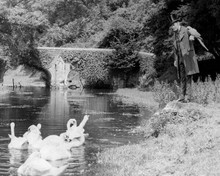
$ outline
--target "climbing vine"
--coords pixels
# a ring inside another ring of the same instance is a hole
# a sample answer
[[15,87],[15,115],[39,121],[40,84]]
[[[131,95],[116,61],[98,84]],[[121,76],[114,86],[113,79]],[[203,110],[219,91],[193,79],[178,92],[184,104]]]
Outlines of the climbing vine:
[[112,52],[108,52],[109,50],[106,52],[105,50],[102,52],[94,50],[83,52],[79,50],[70,51],[63,51],[60,55],[63,59],[65,61],[77,66],[78,67],[74,68],[75,70],[79,72],[80,78],[84,80],[85,84],[84,86],[93,87],[99,87],[109,85],[111,84],[109,73],[109,71],[106,65],[106,59],[110,57],[111,54],[112,56]]

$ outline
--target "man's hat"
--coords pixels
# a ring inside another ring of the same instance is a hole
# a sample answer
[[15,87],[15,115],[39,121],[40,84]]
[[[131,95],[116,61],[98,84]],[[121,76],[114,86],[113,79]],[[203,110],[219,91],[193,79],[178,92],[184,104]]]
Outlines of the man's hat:
[[181,22],[183,20],[179,17],[174,17],[174,14],[170,14],[171,27],[174,23],[179,22]]

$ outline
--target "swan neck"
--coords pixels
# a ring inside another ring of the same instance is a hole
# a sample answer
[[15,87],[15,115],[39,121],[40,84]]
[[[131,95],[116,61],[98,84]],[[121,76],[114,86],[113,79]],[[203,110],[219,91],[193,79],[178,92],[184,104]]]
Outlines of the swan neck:
[[80,124],[79,123],[79,127],[84,128],[85,125],[88,120],[88,117],[87,119],[84,115],[84,117]]
[[70,128],[70,122],[68,120],[67,126],[67,130],[71,129]]
[[11,125],[11,136],[14,137],[15,137],[15,129],[14,131],[15,126],[13,125]]
[[68,121],[67,126],[67,130],[70,130],[73,126],[76,127],[77,127],[77,123],[76,120],[74,124],[71,128],[71,121]]

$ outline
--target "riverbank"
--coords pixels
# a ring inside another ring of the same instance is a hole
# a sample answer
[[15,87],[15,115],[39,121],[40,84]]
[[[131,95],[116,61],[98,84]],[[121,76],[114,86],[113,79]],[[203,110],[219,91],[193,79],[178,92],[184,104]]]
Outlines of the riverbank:
[[[220,112],[220,104],[214,104],[205,106],[194,103],[179,103],[174,101],[170,103],[162,110],[157,111],[146,124],[142,127],[146,136],[141,143],[137,144],[129,145],[111,149],[104,152],[99,155],[100,171],[95,175],[110,176],[149,176],[198,176],[215,176],[220,175],[220,120],[219,116]],[[133,90],[129,93],[128,89],[117,91],[118,95],[123,95],[126,102],[141,104],[150,102],[150,95],[154,94],[143,92],[149,99],[147,102],[141,92],[136,92],[139,90]]]

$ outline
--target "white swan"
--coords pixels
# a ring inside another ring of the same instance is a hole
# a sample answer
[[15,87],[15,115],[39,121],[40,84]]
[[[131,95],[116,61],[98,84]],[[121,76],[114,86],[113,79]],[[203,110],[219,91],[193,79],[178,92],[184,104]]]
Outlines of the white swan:
[[40,132],[41,128],[41,124],[36,125],[38,126],[34,125],[29,126],[28,131],[23,134],[23,138],[24,137],[32,136],[29,134],[31,133],[35,132],[34,133],[39,135],[37,136],[41,135],[41,130]]
[[[40,150],[43,146],[48,145],[58,145],[63,144],[64,138],[62,135],[62,133],[60,136],[56,135],[50,135],[43,139],[42,138],[40,130],[41,128],[41,124],[36,125],[38,126],[32,125],[28,128],[28,130],[23,136],[27,138],[29,143],[29,149],[35,149]],[[70,121],[68,121],[67,126],[67,130],[69,129],[71,125]]]
[[[32,149],[38,149],[42,155],[42,159],[43,158],[47,160],[58,160],[68,158],[71,156],[68,150],[71,150],[72,147],[77,147],[82,145],[85,141],[84,127],[86,123],[88,120],[89,115],[85,115],[82,121],[78,127],[75,119],[70,119],[67,124],[67,128],[66,132],[61,134],[60,136],[56,135],[50,135],[44,139],[35,137],[38,135],[39,137],[39,130],[36,130],[36,128],[30,129],[30,133],[31,141],[28,137],[28,140]],[[51,156],[51,153],[55,154],[53,155],[55,156]],[[38,134],[36,135],[32,135],[36,133]]]
[[55,135],[51,135],[42,140],[41,144],[42,148],[44,146],[52,145],[57,146],[62,146],[66,147],[67,150],[69,150],[73,147],[77,147],[83,144],[85,141],[84,127],[89,118],[89,115],[85,115],[82,121],[78,127],[77,125],[77,121],[74,119],[69,119],[69,121],[67,123],[67,129],[65,133],[61,133],[60,136]]
[[65,165],[58,168],[53,166],[47,161],[45,159],[41,158],[41,154],[38,152],[33,152],[25,162],[24,164],[19,167],[17,171],[19,175],[26,176],[58,176],[65,172],[65,171],[68,166],[69,165]]
[[71,150],[71,148],[81,146],[85,142],[85,138],[86,134],[84,134],[84,127],[89,118],[89,115],[85,115],[79,126],[77,126],[77,123],[75,119],[71,119],[68,121],[69,127],[66,132],[62,134],[62,136],[64,140],[64,146],[69,150]]
[[23,134],[24,138],[26,138],[27,139],[29,144],[28,148],[31,149],[39,149],[41,147],[41,143],[42,139],[41,133],[40,129],[41,131],[41,124],[36,125],[38,126],[32,125],[29,127],[27,132]]
[[10,125],[11,131],[11,136],[9,133],[9,137],[11,138],[10,144],[9,142],[8,147],[10,149],[28,149],[28,140],[24,137],[16,137],[15,134],[14,127],[15,129],[15,124],[13,121]]
[[[64,148],[69,151],[71,148],[81,146],[85,141],[85,136],[83,133],[82,135],[78,137],[68,141],[63,140],[63,138],[59,136],[55,135],[51,135],[42,140],[37,142],[38,144],[40,143],[39,151],[40,149],[40,152],[42,148],[46,149],[47,148],[51,148],[52,145],[55,148],[52,150],[59,150],[59,148],[63,148],[61,149],[64,150]],[[48,151],[48,156],[52,154],[51,153],[49,150],[45,150]],[[57,160],[58,160],[63,158],[59,158],[59,155],[55,155],[57,156]],[[45,159],[48,158],[50,157],[45,157]],[[66,155],[67,154],[63,155],[66,156]],[[64,151],[63,153],[65,153]]]
[[71,141],[82,137],[83,135],[84,137],[84,127],[89,118],[89,115],[85,115],[83,119],[79,125],[78,127],[77,124],[76,120],[74,119],[76,121],[71,121],[74,122],[72,126],[66,131],[65,136],[67,137],[65,137],[67,141],[71,142]]
[[68,132],[71,128],[72,127],[73,128],[77,126],[77,121],[74,119],[69,119],[67,123],[67,128],[66,132],[60,134],[60,137],[64,140],[69,140],[67,139],[68,137],[67,135],[66,137],[67,130]]
[[[67,150],[67,147],[65,147],[63,139],[59,136],[55,135],[50,135],[44,139],[40,138],[35,138],[36,140],[35,142],[32,137],[30,141],[33,141],[33,143],[31,143],[29,148],[33,150],[36,150],[40,152],[42,158],[49,161],[54,161],[59,160],[66,159],[71,157],[71,154],[68,148]],[[32,136],[33,138],[33,135]]]
[[63,145],[64,145],[67,150],[70,150],[75,147],[78,147],[84,144],[85,140],[85,135],[84,134],[80,136],[80,137],[72,139],[71,141],[65,141]]
[[46,160],[53,161],[67,159],[71,157],[71,153],[66,148],[63,144],[64,144],[64,140],[59,136],[55,135],[51,135],[47,137],[44,139],[42,139],[41,132],[40,133],[41,126],[39,123],[37,126],[33,125],[28,128],[28,132],[27,132],[23,135],[28,139],[29,143],[29,149],[36,150],[38,150],[40,153],[42,158]]
[[71,154],[69,150],[67,150],[67,148],[63,145],[55,146],[57,145],[46,145],[44,146],[40,149],[40,151],[41,157],[46,160],[53,161],[68,159],[71,157]]

